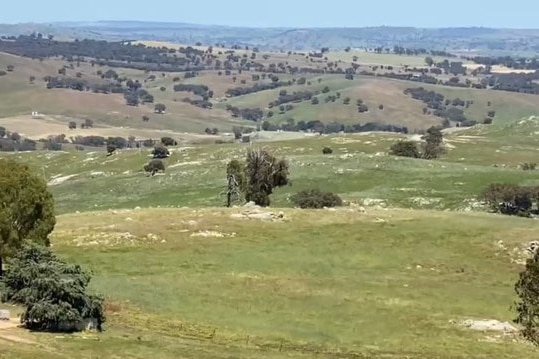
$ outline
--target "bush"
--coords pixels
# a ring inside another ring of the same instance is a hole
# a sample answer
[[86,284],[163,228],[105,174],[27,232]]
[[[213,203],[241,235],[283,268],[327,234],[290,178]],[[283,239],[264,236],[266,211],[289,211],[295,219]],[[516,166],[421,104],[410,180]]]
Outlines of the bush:
[[45,143],[45,149],[51,151],[61,151],[62,149],[62,144],[54,141],[50,141],[50,140],[46,142]]
[[169,137],[162,137],[161,139],[161,143],[165,146],[176,146],[177,144],[177,143],[173,138]]
[[67,264],[56,257],[49,248],[33,244],[35,245],[25,246],[15,257],[6,273],[4,280],[5,290],[1,300],[24,305],[24,312],[21,317],[21,321],[28,329],[46,331],[64,331],[68,332],[80,330],[79,325],[86,319],[95,319],[98,330],[102,331],[102,325],[105,321],[103,306],[103,297],[87,294],[86,290],[92,277],[79,266]]
[[170,153],[166,147],[162,146],[156,146],[152,152],[153,158],[156,159],[168,158],[170,154]]
[[110,144],[108,145],[107,146],[107,155],[109,155],[109,156],[113,154],[116,150],[116,146],[111,144]]
[[537,164],[535,163],[524,163],[520,165],[521,169],[525,171],[531,171],[536,170],[537,166]]
[[333,193],[329,192],[323,192],[317,189],[310,190],[306,190],[296,193],[291,199],[293,203],[297,206],[301,208],[307,208],[318,209],[326,207],[333,207],[342,205],[342,199],[337,195]]
[[391,146],[389,150],[390,155],[405,157],[417,158],[421,158],[417,145],[414,141],[399,141]]
[[155,175],[158,172],[163,172],[165,171],[165,167],[164,162],[158,159],[154,159],[144,166],[144,171],[151,174],[151,176]]
[[333,152],[333,151],[329,146],[328,148],[327,146],[323,148],[322,153],[325,154],[332,154]]
[[513,184],[502,184],[496,183],[488,186],[483,193],[483,197],[491,209],[495,212],[508,215],[529,216],[532,211],[533,203],[539,200],[539,187],[520,186]]

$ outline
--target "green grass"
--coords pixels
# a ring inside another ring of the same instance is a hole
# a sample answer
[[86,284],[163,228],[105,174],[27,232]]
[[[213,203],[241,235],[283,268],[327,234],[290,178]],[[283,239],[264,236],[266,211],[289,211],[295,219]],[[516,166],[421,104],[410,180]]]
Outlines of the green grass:
[[[285,210],[286,223],[263,223],[230,219],[229,215],[239,210],[150,209],[60,216],[53,240],[54,249],[67,259],[76,261],[94,272],[93,289],[103,293],[115,303],[106,332],[96,337],[98,342],[76,336],[58,338],[48,335],[32,335],[43,347],[8,347],[6,358],[19,358],[28,353],[50,356],[55,349],[67,357],[75,353],[82,358],[109,356],[142,358],[152,353],[157,358],[191,357],[195,358],[230,357],[311,357],[316,352],[325,357],[341,357],[346,353],[372,358],[442,358],[531,357],[534,351],[527,345],[510,337],[499,338],[497,344],[480,341],[496,334],[471,332],[449,322],[470,319],[512,320],[514,314],[509,310],[514,298],[512,287],[520,267],[494,245],[501,238],[511,250],[534,238],[535,225],[533,221],[488,215],[403,211],[368,211],[366,215],[344,209],[338,212]],[[216,231],[235,236],[220,238],[191,237],[192,233],[206,230]],[[134,236],[132,241],[111,241],[126,232]],[[156,240],[147,240],[150,233]]]
[[[341,136],[325,136],[277,142],[260,143],[254,146],[267,148],[279,156],[284,156],[289,160],[292,185],[277,189],[272,196],[272,205],[282,207],[292,206],[289,198],[293,193],[315,187],[337,193],[349,201],[375,204],[379,202],[391,207],[434,209],[466,209],[481,196],[481,192],[489,183],[500,182],[527,184],[539,184],[539,179],[534,171],[522,171],[517,168],[522,162],[535,162],[537,141],[534,135],[535,122],[531,121],[512,129],[504,125],[480,127],[446,136],[447,152],[439,161],[429,161],[386,156],[389,146],[405,136],[378,133]],[[58,213],[107,209],[155,206],[219,206],[224,203],[225,173],[226,164],[233,158],[242,159],[246,151],[246,145],[232,144],[228,145],[202,145],[173,148],[171,157],[165,160],[167,169],[165,174],[149,178],[142,171],[143,165],[149,161],[150,150],[120,150],[109,158],[104,151],[17,153],[3,156],[13,156],[29,164],[51,184],[51,190],[55,196]],[[323,146],[330,146],[334,151],[332,155],[322,155]],[[63,180],[54,178],[72,176]]]

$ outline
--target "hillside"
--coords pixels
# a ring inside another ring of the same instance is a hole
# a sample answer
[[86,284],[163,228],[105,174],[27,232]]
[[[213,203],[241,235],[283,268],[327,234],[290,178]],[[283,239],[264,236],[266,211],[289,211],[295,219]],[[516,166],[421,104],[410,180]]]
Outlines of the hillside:
[[[54,212],[56,225],[50,236],[51,249],[59,257],[92,273],[91,291],[103,294],[106,319],[103,332],[45,333],[17,326],[24,307],[0,302],[1,316],[9,309],[12,320],[0,320],[0,359],[74,358],[318,359],[440,359],[533,358],[538,349],[525,341],[515,320],[515,282],[537,244],[539,116],[539,63],[534,56],[460,56],[445,51],[474,44],[472,54],[494,47],[502,50],[532,51],[537,48],[536,30],[371,28],[359,29],[258,29],[136,22],[59,23],[50,34],[43,25],[0,26],[0,35],[28,31],[24,36],[0,38],[0,159],[9,158],[28,166],[52,194],[54,205],[10,196],[36,180],[15,166],[3,172],[0,253],[4,269],[14,269],[12,241],[29,235],[3,229],[36,222],[35,216]],[[95,317],[100,305],[97,296],[81,300],[86,278],[67,279],[78,267],[61,271],[47,258],[50,275],[38,283],[67,285],[39,310],[48,316],[51,302],[60,297],[58,308],[64,311],[71,289],[77,302],[93,307],[79,318]],[[308,209],[296,200],[299,192],[319,189],[334,200],[335,208],[307,194],[320,209]],[[28,277],[43,272],[42,264],[25,263],[22,284],[30,288]],[[256,190],[273,187],[266,209],[246,201],[266,195]],[[243,194],[226,208],[227,192],[235,181]],[[248,150],[267,150],[272,156],[258,157],[243,167]],[[13,210],[8,204],[28,204],[27,208]],[[0,293],[9,287],[9,281],[0,282]],[[94,39],[131,40],[109,42]]]
[[[490,112],[495,122],[505,122],[539,113],[539,104],[534,93],[539,87],[525,74],[476,74],[477,66],[464,61],[463,73],[455,77],[446,74],[434,75],[434,69],[425,67],[425,57],[356,51],[327,53],[325,57],[315,54],[268,52],[185,46],[163,42],[143,42],[121,50],[144,52],[159,59],[148,58],[144,64],[114,61],[102,62],[79,56],[77,61],[53,56],[40,60],[0,53],[0,69],[13,66],[14,70],[6,73],[0,83],[0,126],[34,139],[62,133],[61,125],[74,121],[79,124],[88,119],[93,121],[94,129],[83,134],[120,134],[125,128],[125,136],[159,137],[164,132],[177,137],[186,132],[201,134],[208,129],[216,129],[223,133],[230,132],[233,127],[259,128],[265,120],[272,129],[301,129],[300,123],[306,124],[306,129],[320,128],[320,122],[329,127],[324,131],[333,132],[343,129],[348,132],[371,130],[416,131],[440,124],[449,117],[449,127],[465,123],[482,123]],[[433,105],[412,97],[404,91],[420,87],[439,94],[451,101],[458,99],[467,105],[447,106],[440,102],[435,112]],[[482,88],[484,82],[494,80],[511,89],[514,81],[526,81],[525,93]],[[32,47],[36,39],[21,39],[19,48],[8,42],[2,43],[7,51],[31,55],[32,51],[43,51]],[[133,84],[137,85],[136,106],[128,106],[126,98]],[[161,59],[180,62],[176,70],[166,67],[158,70]],[[28,117],[33,110],[43,114],[51,121],[43,123]],[[164,50],[180,53],[176,61],[161,54]],[[159,114],[154,111],[155,104],[163,104],[167,111]],[[445,66],[443,56],[432,58],[440,66]],[[99,45],[100,52],[111,50]],[[365,109],[358,112],[360,100]],[[201,60],[213,65],[200,66]],[[452,118],[445,114],[454,109]],[[449,83],[457,77],[459,84]],[[289,98],[300,93],[302,98]],[[498,66],[498,72],[508,70]],[[156,70],[142,70],[145,66],[151,68]]]
[[441,50],[461,50],[465,49],[485,53],[537,53],[539,44],[537,41],[538,29],[500,29],[475,27],[465,28],[437,28],[429,29],[406,27],[393,27],[389,26],[360,28],[248,28],[228,26],[214,26],[176,23],[109,21],[89,23],[74,23],[36,24],[0,25],[0,34],[9,35],[23,33],[28,34],[33,31],[46,33],[51,32],[57,37],[88,38],[111,40],[141,39],[146,40],[162,40],[183,43],[192,43],[201,42],[205,45],[221,43],[227,46],[239,45],[257,46],[266,50],[314,50],[326,45],[333,49],[343,49],[348,46],[362,48],[387,47],[400,46],[420,48],[433,48]]

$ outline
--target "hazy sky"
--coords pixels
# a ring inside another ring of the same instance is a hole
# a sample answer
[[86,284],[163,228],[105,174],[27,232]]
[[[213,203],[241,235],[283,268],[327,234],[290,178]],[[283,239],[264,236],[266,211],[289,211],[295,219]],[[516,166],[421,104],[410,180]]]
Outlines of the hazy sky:
[[500,0],[453,0],[445,1],[429,0],[342,0],[338,1],[318,0],[191,0],[47,0],[7,0],[2,2],[0,14],[0,23],[72,21],[123,20],[140,20],[266,27],[264,26],[307,27],[356,27],[386,25],[393,26],[435,27],[476,26],[526,28],[539,28],[539,0],[514,0],[509,2]]

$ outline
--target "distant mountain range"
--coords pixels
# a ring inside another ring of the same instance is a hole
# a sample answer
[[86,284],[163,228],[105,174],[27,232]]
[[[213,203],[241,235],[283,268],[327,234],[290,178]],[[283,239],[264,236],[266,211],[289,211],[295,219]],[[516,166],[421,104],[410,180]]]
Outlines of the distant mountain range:
[[254,46],[268,50],[313,50],[328,46],[330,49],[387,47],[391,48],[396,45],[411,48],[422,48],[452,51],[473,51],[481,53],[513,54],[520,53],[528,55],[539,54],[539,29],[502,29],[475,27],[463,28],[442,28],[434,29],[402,27],[330,28],[256,28],[178,23],[131,21],[100,21],[98,22],[63,22],[47,24],[32,24],[0,25],[0,35],[14,35],[40,32],[62,38],[88,38],[110,40],[159,40],[190,44],[201,43],[205,45],[223,44],[227,46]]

